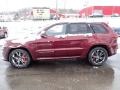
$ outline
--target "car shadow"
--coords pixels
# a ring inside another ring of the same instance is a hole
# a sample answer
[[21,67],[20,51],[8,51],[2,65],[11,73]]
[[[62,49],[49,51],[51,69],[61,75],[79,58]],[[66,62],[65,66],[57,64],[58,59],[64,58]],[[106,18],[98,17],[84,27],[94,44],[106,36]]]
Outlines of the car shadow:
[[23,69],[17,69],[10,66],[6,69],[6,79],[10,89],[13,90],[28,90],[26,89],[32,90],[36,90],[40,88],[42,89],[40,90],[69,90],[69,88],[77,90],[81,90],[79,89],[82,88],[85,90],[111,90],[113,79],[114,81],[114,70],[110,67],[108,65],[104,65],[99,67],[92,66],[90,65],[84,60],[78,61],[80,60],[62,60],[60,61],[45,61],[33,62],[33,63],[29,68]]

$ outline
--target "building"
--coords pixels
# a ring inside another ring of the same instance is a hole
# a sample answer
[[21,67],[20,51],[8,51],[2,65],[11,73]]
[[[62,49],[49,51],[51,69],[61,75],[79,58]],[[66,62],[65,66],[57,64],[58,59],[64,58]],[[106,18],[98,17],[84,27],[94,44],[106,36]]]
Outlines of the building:
[[81,14],[79,15],[83,17],[96,16],[119,16],[120,14],[120,6],[90,6],[92,7],[87,7],[81,10],[80,10],[79,14]]
[[48,8],[43,8],[35,7],[33,8],[32,9],[32,15],[34,20],[38,20],[41,19],[39,20],[46,19],[50,19],[51,18],[50,9]]
[[53,19],[58,17],[61,18],[59,17],[64,17],[64,15],[59,13],[59,12],[56,11],[56,10],[44,7],[33,7],[31,8],[27,8],[19,10],[16,14],[15,17],[22,20],[29,20],[27,19],[32,20],[44,20]]
[[53,9],[48,8],[34,7],[32,9],[32,15],[34,20],[37,20],[35,19],[39,20],[43,20],[54,19],[58,19],[62,17],[66,17],[64,15]]
[[14,14],[7,13],[6,15],[6,13],[2,13],[1,15],[0,13],[0,22],[9,22],[13,21],[14,17]]

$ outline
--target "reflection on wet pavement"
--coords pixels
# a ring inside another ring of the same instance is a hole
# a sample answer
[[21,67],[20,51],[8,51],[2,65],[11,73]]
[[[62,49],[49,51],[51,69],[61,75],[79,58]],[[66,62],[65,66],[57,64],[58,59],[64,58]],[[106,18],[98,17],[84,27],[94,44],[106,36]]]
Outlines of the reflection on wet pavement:
[[120,80],[120,62],[119,57],[120,59],[120,53],[117,54],[110,58],[111,59],[107,61],[107,65],[108,63],[114,71],[114,79],[112,85],[112,90],[120,90],[120,84],[119,86]]
[[0,90],[9,90],[10,89],[8,83],[6,79],[6,70],[8,69],[9,65],[8,63],[0,60]]
[[7,84],[10,90],[48,90],[86,90],[111,90],[113,81],[114,79],[114,72],[112,68],[111,68],[107,65],[99,67],[94,67],[90,66],[82,61],[64,61],[60,62],[38,62],[33,64],[30,68],[26,69],[18,69],[12,68],[9,64],[9,67],[7,68],[5,73],[6,77],[6,83],[3,84]]

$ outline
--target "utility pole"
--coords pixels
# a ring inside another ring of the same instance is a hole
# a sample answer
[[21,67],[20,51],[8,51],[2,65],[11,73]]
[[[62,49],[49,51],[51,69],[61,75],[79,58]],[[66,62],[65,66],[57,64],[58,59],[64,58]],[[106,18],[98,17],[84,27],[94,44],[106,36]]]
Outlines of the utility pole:
[[[85,0],[84,3],[84,7],[87,8],[88,6],[89,1],[87,0]],[[85,16],[87,19],[88,15],[88,10],[86,8],[85,12]]]
[[64,15],[65,17],[66,5],[66,0],[64,0]]
[[56,0],[56,17],[57,19],[58,7],[58,0]]

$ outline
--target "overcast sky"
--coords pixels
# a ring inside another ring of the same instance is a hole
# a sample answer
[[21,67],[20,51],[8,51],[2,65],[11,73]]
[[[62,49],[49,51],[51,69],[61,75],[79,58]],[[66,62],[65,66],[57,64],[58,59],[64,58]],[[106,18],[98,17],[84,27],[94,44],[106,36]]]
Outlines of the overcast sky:
[[56,6],[56,1],[58,2],[57,4],[58,8],[62,8],[66,7],[64,8],[75,9],[80,9],[86,6],[100,5],[104,5],[108,6],[112,5],[116,6],[120,6],[120,0],[0,0],[0,12],[3,11],[13,11],[17,10],[21,8],[34,7],[46,7],[55,8]]

